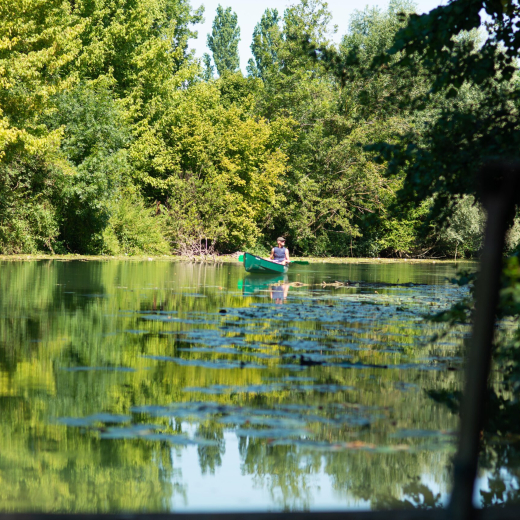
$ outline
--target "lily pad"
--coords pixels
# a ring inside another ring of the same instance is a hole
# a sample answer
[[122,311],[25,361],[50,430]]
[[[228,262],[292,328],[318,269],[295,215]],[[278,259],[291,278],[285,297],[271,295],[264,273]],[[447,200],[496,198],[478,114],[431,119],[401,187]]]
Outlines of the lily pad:
[[237,429],[235,432],[238,437],[265,438],[269,439],[274,438],[280,438],[299,437],[308,434],[307,430],[301,429],[280,428],[266,429],[259,429],[249,428],[247,429]]
[[93,415],[84,417],[61,417],[56,420],[61,424],[76,427],[85,427],[97,424],[114,424],[130,422],[132,418],[126,415],[119,415],[103,413]]
[[146,358],[161,361],[172,362],[182,366],[195,366],[213,369],[227,369],[246,368],[263,369],[267,367],[251,363],[247,363],[243,361],[223,360],[208,360],[208,361],[196,359],[187,359],[164,356],[143,356]]
[[73,367],[60,367],[61,370],[71,372],[76,372],[97,371],[121,372],[136,372],[136,369],[128,367],[101,367],[79,366]]

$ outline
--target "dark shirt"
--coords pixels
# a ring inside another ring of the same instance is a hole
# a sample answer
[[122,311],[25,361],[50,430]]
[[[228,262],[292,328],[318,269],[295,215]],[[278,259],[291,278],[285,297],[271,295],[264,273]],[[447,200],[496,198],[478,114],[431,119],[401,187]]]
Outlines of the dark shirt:
[[273,247],[273,257],[274,261],[279,262],[283,262],[285,259],[286,249],[285,247],[281,248],[277,247]]

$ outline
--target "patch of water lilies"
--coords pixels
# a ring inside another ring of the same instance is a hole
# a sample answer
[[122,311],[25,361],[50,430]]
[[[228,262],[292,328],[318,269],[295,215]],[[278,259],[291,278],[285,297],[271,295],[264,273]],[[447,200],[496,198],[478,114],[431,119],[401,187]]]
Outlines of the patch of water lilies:
[[[223,309],[218,313],[189,312],[182,316],[169,311],[139,312],[137,318],[141,323],[148,321],[162,324],[157,333],[175,338],[177,356],[151,356],[150,359],[208,368],[263,368],[263,363],[277,362],[291,370],[301,366],[321,365],[348,368],[385,368],[431,370],[447,369],[460,364],[460,357],[447,355],[444,360],[424,358],[417,364],[416,350],[427,344],[434,331],[442,330],[443,326],[424,322],[423,318],[435,305],[435,312],[448,306],[461,295],[461,289],[450,286],[422,286],[411,284],[394,288],[395,294],[374,294],[373,287],[365,285],[359,290],[353,290],[351,285],[347,294],[331,293],[329,287],[326,295],[316,295],[314,289],[300,295],[293,301],[280,306],[270,303],[254,303],[248,306]],[[444,338],[441,347],[457,349],[468,330],[460,326]],[[374,352],[389,355],[388,363],[371,363],[365,358]],[[209,359],[193,359],[191,354],[207,354]],[[144,334],[147,330],[130,328],[129,332]],[[352,359],[352,352],[360,353],[360,359]],[[301,330],[304,323],[313,324],[306,330]],[[228,359],[216,359],[215,356],[228,356]],[[230,360],[229,356],[240,356]]]
[[97,433],[101,439],[144,439],[150,441],[156,441],[167,442],[173,445],[184,446],[196,445],[203,446],[214,446],[219,444],[215,441],[197,437],[190,437],[186,434],[172,433],[165,430],[164,426],[149,424],[130,424],[123,426],[120,424],[131,423],[132,416],[122,415],[117,415],[105,413],[100,413],[84,417],[66,417],[58,418],[57,422],[66,426],[80,428],[86,431]]
[[197,422],[212,420],[228,425],[242,426],[277,427],[304,428],[309,435],[309,426],[314,423],[319,423],[338,427],[344,425],[348,425],[355,428],[364,428],[378,420],[387,417],[388,410],[378,407],[332,403],[318,409],[312,405],[295,404],[277,405],[268,408],[225,404],[211,401],[206,402],[188,401],[163,406],[147,405],[134,407],[130,410],[134,413],[145,414],[154,417],[171,417],[182,420],[191,420]]
[[[453,450],[455,436],[454,432],[422,430],[399,430],[387,437],[387,443],[377,444],[359,438],[349,441],[342,439],[341,433],[346,426],[353,436],[359,436],[377,426],[378,421],[387,420],[390,412],[383,407],[371,407],[345,403],[346,404],[331,403],[324,407],[317,408],[312,405],[295,404],[277,405],[270,408],[224,404],[216,402],[205,402],[189,401],[165,406],[139,406],[132,408],[132,413],[147,416],[173,418],[181,425],[186,421],[199,424],[213,421],[233,430],[237,437],[242,438],[260,439],[269,444],[276,445],[288,444],[307,449],[320,451],[361,450],[382,453],[392,453],[398,451],[413,451],[445,449]],[[326,427],[328,432],[326,440],[320,433],[322,427]],[[392,442],[393,439],[404,439],[398,443]]]
[[299,392],[334,393],[342,391],[347,391],[356,390],[352,386],[332,384],[295,384],[294,382],[290,384],[284,383],[277,383],[243,386],[214,385],[207,387],[186,387],[183,392],[197,392],[201,393],[219,395],[235,393],[250,393],[263,394],[282,391]]
[[[154,404],[132,407],[132,416],[110,417],[100,414],[83,418],[63,418],[58,421],[65,425],[95,432],[103,439],[143,439],[168,442],[177,446],[211,445],[217,441],[202,439],[182,433],[184,424],[213,422],[236,434],[239,439],[249,438],[275,445],[291,444],[305,450],[329,451],[357,450],[381,453],[447,448],[453,445],[453,434],[438,431],[394,429],[388,435],[388,425],[392,411],[388,408],[348,402],[360,390],[325,375],[331,370],[355,370],[367,373],[367,379],[388,370],[425,371],[456,370],[461,366],[460,347],[468,331],[464,326],[451,330],[433,350],[427,345],[433,333],[441,334],[446,325],[423,321],[424,315],[444,309],[461,296],[461,289],[450,286],[421,286],[410,284],[396,287],[382,294],[377,293],[378,285],[348,285],[333,282],[317,287],[302,287],[281,306],[271,301],[249,301],[243,306],[222,308],[217,312],[166,310],[120,311],[125,320],[134,320],[123,330],[145,344],[150,339],[159,339],[165,347],[163,351],[143,352],[142,357],[150,362],[150,368],[168,366],[191,367],[216,373],[221,370],[245,370],[261,379],[246,385],[223,384],[219,382],[183,386],[181,395],[202,399],[207,395],[233,403],[186,401],[163,406]],[[422,386],[405,381],[394,381],[388,386],[399,392],[418,392]],[[146,417],[159,417],[169,421],[170,427],[148,424]],[[70,367],[71,371],[104,370],[96,367]],[[182,293],[187,298],[200,298],[202,294]],[[378,430],[381,421],[386,421],[386,427]],[[113,367],[105,370],[127,370]],[[302,371],[304,375],[290,375]],[[272,398],[268,406],[264,400]]]
[[94,372],[98,371],[117,372],[136,372],[136,369],[129,367],[123,367],[119,366],[114,367],[110,366],[101,367],[89,366],[75,366],[71,367],[61,367],[61,370],[71,372]]

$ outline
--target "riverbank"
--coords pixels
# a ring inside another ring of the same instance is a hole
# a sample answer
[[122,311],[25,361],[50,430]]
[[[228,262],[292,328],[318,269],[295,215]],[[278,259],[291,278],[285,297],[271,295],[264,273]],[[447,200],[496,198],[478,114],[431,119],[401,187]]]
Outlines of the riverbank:
[[[224,255],[212,257],[191,257],[168,255],[153,256],[149,255],[138,255],[134,256],[122,255],[113,256],[107,255],[78,255],[74,254],[64,255],[33,254],[29,255],[25,254],[15,255],[0,255],[0,261],[38,261],[42,260],[65,261],[102,261],[123,260],[132,262],[151,261],[186,262],[215,264],[213,263],[237,263],[239,252],[232,255]],[[367,258],[345,257],[331,257],[309,258],[293,257],[293,260],[304,260],[313,263],[354,264],[364,263],[369,264],[403,263],[401,262],[424,264],[449,263],[474,263],[478,260],[430,259],[396,258]]]

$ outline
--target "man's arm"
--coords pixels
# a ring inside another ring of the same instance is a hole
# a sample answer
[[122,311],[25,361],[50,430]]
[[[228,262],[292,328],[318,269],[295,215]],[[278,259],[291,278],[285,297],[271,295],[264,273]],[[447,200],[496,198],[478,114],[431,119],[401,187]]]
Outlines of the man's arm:
[[289,251],[286,247],[285,254],[285,259],[286,263],[290,263]]
[[272,248],[271,253],[269,258],[272,260],[274,260],[274,248]]

